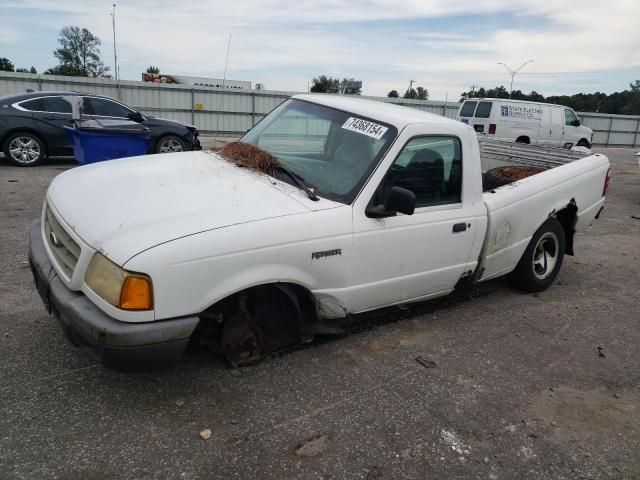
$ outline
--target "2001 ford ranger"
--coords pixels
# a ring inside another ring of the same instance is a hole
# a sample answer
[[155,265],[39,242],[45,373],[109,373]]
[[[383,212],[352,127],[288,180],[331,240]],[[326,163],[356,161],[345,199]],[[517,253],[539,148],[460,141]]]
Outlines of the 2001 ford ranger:
[[[174,365],[195,333],[237,365],[251,361],[264,353],[306,339],[330,325],[330,319],[358,312],[447,295],[463,277],[478,282],[509,274],[516,285],[531,292],[548,288],[558,273],[565,253],[573,254],[573,234],[591,223],[602,208],[609,180],[609,160],[600,154],[574,160],[566,155],[510,153],[485,147],[482,153],[474,130],[462,123],[409,108],[348,97],[298,95],[281,104],[241,139],[275,156],[280,165],[269,174],[241,167],[212,152],[189,152],[122,159],[73,169],[56,177],[48,189],[41,218],[31,224],[29,257],[39,293],[74,342],[88,347],[106,364],[117,369],[156,368]],[[483,192],[483,171],[496,166],[526,164],[541,165],[544,171],[507,185]]]

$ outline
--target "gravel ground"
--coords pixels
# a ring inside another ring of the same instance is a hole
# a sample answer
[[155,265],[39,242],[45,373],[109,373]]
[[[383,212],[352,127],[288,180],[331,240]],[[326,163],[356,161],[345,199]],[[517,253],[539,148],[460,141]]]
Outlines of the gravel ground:
[[[0,161],[0,254],[4,267],[0,282],[0,479],[58,478],[63,479],[207,479],[211,478],[388,479],[416,478],[541,479],[640,479],[640,170],[632,150],[606,149],[613,163],[613,181],[602,218],[576,239],[577,257],[567,257],[555,286],[539,294],[521,294],[501,279],[449,298],[404,309],[394,308],[359,317],[351,335],[320,341],[245,369],[230,370],[223,361],[194,346],[175,370],[152,373],[122,374],[103,368],[65,339],[56,321],[45,313],[26,264],[27,226],[39,213],[45,189],[54,176],[73,165],[63,161],[32,169],[16,169]],[[420,354],[436,362],[435,368],[425,368],[413,359]],[[212,432],[207,440],[199,436],[206,428]]]

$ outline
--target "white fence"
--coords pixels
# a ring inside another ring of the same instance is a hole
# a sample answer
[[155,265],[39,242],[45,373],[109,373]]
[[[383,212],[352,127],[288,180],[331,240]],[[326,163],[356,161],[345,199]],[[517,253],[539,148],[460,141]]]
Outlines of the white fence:
[[[194,124],[202,132],[233,136],[239,136],[249,129],[274,108],[296,92],[258,90],[254,91],[232,91],[210,88],[192,88],[179,85],[159,84],[136,81],[121,81],[117,85],[115,80],[30,74],[24,73],[0,72],[0,96],[29,91],[76,91],[103,95],[119,99],[124,103],[144,113]],[[579,112],[583,123],[594,130],[594,143],[604,145],[634,146],[640,144],[640,116],[611,115]],[[394,99],[385,97],[362,97],[406,106],[449,117],[455,119],[459,106],[457,102]]]

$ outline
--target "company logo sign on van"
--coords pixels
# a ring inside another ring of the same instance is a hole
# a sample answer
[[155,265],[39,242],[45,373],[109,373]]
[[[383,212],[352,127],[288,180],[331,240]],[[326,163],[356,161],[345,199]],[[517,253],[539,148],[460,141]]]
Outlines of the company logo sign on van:
[[540,109],[516,106],[507,106],[503,105],[501,108],[501,117],[510,117],[519,119],[540,120],[542,115],[542,110]]

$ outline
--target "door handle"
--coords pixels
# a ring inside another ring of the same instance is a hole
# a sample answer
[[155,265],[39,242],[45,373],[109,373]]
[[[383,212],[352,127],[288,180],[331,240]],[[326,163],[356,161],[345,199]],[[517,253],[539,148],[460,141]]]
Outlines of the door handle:
[[461,232],[466,231],[467,227],[466,221],[462,223],[458,223],[454,224],[452,229],[453,233],[457,233]]

